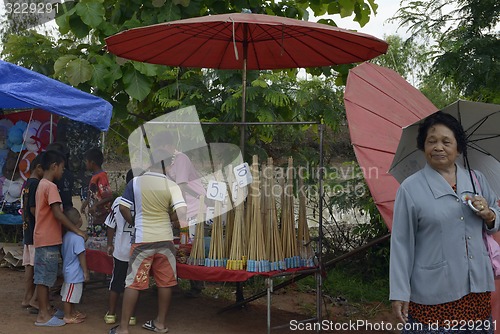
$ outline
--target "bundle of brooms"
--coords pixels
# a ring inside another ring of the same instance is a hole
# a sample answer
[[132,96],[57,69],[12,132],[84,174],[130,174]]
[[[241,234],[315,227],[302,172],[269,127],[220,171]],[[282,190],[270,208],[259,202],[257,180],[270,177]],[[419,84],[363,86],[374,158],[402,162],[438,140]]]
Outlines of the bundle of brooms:
[[[235,212],[234,206],[228,211],[226,213],[225,234],[224,240],[225,244],[224,249],[225,253],[224,257],[229,259],[232,242],[234,222]],[[226,175],[228,175],[227,179],[228,183],[228,188],[230,192],[228,196],[228,202],[231,203],[232,195],[233,190],[231,186],[233,184],[234,180],[232,169],[232,165],[228,165],[226,169]]]
[[297,247],[297,238],[295,228],[294,194],[293,187],[293,158],[288,158],[288,166],[286,172],[286,183],[283,184],[282,200],[281,205],[281,230],[282,242],[286,268],[295,268],[300,267],[300,258]]
[[244,244],[243,240],[245,232],[244,227],[244,205],[243,200],[245,188],[238,188],[236,196],[237,198],[235,203],[241,203],[233,209],[234,213],[234,220],[232,230],[232,235],[230,247],[230,252],[227,263],[226,269],[235,270],[243,270],[245,265],[246,265],[245,256]]
[[260,182],[258,166],[258,160],[257,156],[253,156],[253,160],[251,170],[253,181],[250,186],[250,190],[247,204],[247,221],[246,223],[249,227],[248,252],[247,267],[247,271],[252,272],[265,272],[269,271],[269,262],[266,255],[264,236],[264,229],[262,220],[260,191]]
[[[223,231],[222,216],[222,201],[215,201],[214,210],[214,214],[210,244],[209,253],[208,258],[205,259],[205,266],[210,267],[226,267],[227,258],[225,258],[224,245]],[[218,183],[222,179],[220,170],[216,175],[216,179]]]
[[267,165],[263,171],[264,187],[264,204],[265,208],[264,213],[264,217],[265,227],[267,232],[266,237],[266,252],[270,268],[271,271],[278,270],[282,270],[286,269],[283,250],[283,246],[281,240],[280,232],[278,228],[278,223],[276,205],[276,201],[274,192],[275,188],[274,167],[272,158],[268,158],[268,162]]
[[196,222],[195,234],[190,255],[187,261],[188,264],[193,265],[197,265],[201,266],[205,264],[205,256],[204,221],[204,211],[203,213],[204,205],[204,196],[202,195],[199,199],[200,204]]
[[306,216],[306,201],[305,192],[303,184],[303,180],[299,177],[299,189],[298,193],[299,201],[298,233],[298,240],[300,259],[300,265],[303,267],[314,267],[314,253],[312,249],[311,244],[310,238],[309,229]]

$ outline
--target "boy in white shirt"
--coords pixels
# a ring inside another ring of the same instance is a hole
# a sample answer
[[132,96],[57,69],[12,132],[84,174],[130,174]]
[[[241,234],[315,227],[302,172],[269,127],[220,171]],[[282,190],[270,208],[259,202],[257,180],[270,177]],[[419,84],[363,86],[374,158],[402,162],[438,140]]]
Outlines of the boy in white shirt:
[[[127,273],[130,256],[131,241],[134,231],[134,227],[127,223],[120,212],[119,205],[122,197],[117,197],[112,205],[111,210],[105,221],[105,225],[108,227],[107,232],[107,247],[108,255],[113,256],[113,272],[109,288],[109,303],[108,310],[104,318],[105,324],[112,324],[116,323],[116,307],[120,294],[124,292],[125,286],[125,280]],[[126,184],[134,177],[132,170],[128,170],[126,177]],[[129,325],[136,325],[136,320],[135,316],[131,316],[129,320]],[[133,211],[133,207],[130,209]]]

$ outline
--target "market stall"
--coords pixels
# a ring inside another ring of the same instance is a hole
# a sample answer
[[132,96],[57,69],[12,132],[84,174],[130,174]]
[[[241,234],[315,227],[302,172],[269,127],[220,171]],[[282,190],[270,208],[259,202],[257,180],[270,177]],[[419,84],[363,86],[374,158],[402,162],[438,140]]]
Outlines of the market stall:
[[19,213],[20,205],[19,200],[23,183],[29,175],[29,164],[39,152],[43,151],[50,142],[54,141],[58,119],[63,117],[90,125],[102,131],[107,131],[111,119],[112,107],[107,101],[25,68],[0,60],[0,176],[1,199],[0,224],[23,224]]

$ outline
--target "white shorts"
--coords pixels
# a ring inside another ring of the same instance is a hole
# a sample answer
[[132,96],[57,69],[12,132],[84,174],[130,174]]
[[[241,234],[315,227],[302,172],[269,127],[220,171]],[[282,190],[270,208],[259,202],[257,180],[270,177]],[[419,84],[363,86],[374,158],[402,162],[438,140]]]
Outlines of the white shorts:
[[23,252],[23,260],[22,265],[24,266],[31,265],[29,266],[34,266],[35,260],[35,249],[34,245],[24,245]]
[[63,283],[61,290],[62,301],[64,302],[68,302],[74,304],[75,304],[79,303],[82,295],[83,287],[83,283]]

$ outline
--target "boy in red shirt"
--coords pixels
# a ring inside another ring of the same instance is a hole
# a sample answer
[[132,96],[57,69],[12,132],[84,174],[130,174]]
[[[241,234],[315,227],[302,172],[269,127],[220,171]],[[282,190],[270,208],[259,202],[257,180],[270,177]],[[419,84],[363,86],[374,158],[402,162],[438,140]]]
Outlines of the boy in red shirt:
[[53,181],[61,178],[64,170],[64,156],[60,153],[56,151],[46,151],[42,158],[42,166],[44,173],[42,180],[40,180],[35,197],[36,201],[35,214],[34,244],[35,250],[34,282],[37,287],[37,294],[39,305],[39,311],[35,325],[55,327],[65,325],[64,320],[57,318],[64,315],[52,314],[49,304],[49,288],[53,286],[57,278],[58,264],[60,256],[60,247],[62,243],[62,226],[71,231],[81,236],[85,239],[87,235],[71,223],[62,210],[62,202],[57,187]]
[[85,156],[86,168],[93,173],[89,185],[87,199],[82,203],[81,212],[83,214],[88,205],[88,223],[87,232],[89,236],[95,237],[106,236],[106,228],[104,223],[107,216],[111,211],[111,205],[113,200],[113,196],[106,172],[102,170],[102,166],[104,159],[103,155],[100,149],[96,148],[92,148],[86,152]]

